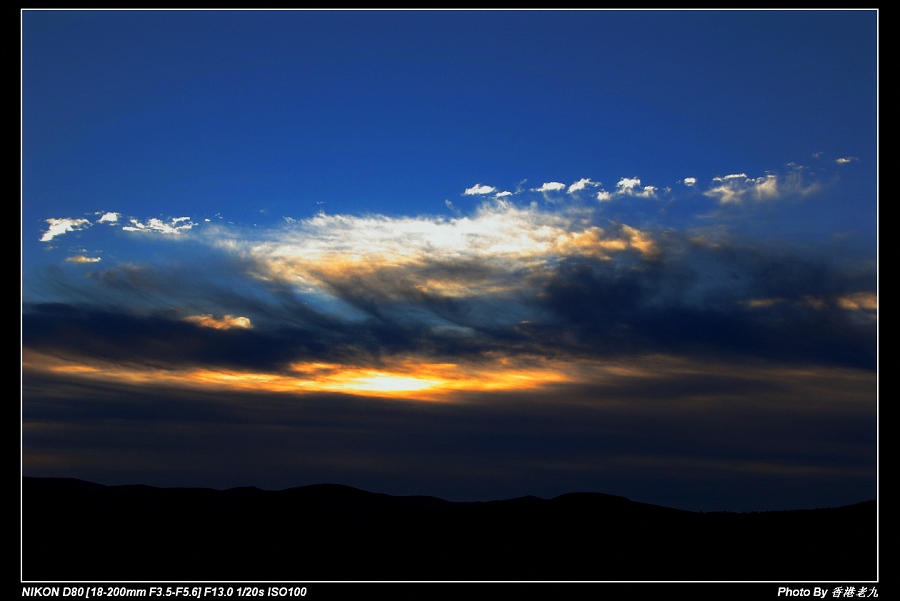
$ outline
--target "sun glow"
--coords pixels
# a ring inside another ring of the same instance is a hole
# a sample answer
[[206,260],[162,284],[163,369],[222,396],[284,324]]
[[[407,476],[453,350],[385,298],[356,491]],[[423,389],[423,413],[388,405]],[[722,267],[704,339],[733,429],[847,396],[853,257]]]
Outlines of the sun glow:
[[427,390],[443,383],[436,380],[430,380],[378,372],[373,372],[371,376],[349,377],[341,387],[349,391],[380,392],[406,392]]
[[[383,358],[377,367],[319,362],[297,362],[278,372],[255,372],[209,367],[179,368],[72,359],[24,349],[22,359],[23,372],[55,374],[88,382],[190,389],[214,392],[277,393],[301,398],[306,395],[328,393],[413,402],[469,402],[479,394],[537,392],[555,388],[561,393],[555,398],[562,403],[571,398],[561,386],[610,383],[616,390],[626,381],[718,375],[747,382],[776,380],[792,386],[816,381],[824,392],[838,386],[857,385],[861,377],[857,371],[828,368],[827,373],[813,366],[787,368],[765,364],[748,364],[738,370],[732,365],[712,362],[700,365],[684,358],[653,354],[633,357],[626,362],[587,360],[572,357],[555,359],[489,354],[468,362],[443,363],[410,357]],[[621,403],[621,399],[612,397],[594,398],[592,402]],[[707,403],[710,399],[698,397],[690,401]]]
[[464,363],[441,363],[409,358],[397,358],[375,367],[318,362],[301,362],[290,365],[288,370],[276,373],[242,371],[207,367],[182,369],[120,364],[98,361],[87,364],[30,351],[23,359],[23,369],[73,375],[84,378],[208,389],[294,393],[330,392],[429,401],[450,401],[460,392],[517,391],[540,389],[551,385],[582,380],[585,366],[568,361],[496,356],[483,357],[481,361]]

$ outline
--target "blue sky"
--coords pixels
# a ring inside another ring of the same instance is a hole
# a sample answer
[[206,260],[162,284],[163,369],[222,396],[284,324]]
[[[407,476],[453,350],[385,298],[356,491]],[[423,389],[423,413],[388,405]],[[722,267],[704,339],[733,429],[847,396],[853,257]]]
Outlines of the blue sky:
[[467,500],[591,490],[692,509],[767,509],[840,504],[875,497],[877,396],[877,11],[90,11],[22,11],[23,473],[71,476],[112,483],[283,488],[328,480],[394,494],[427,494]]

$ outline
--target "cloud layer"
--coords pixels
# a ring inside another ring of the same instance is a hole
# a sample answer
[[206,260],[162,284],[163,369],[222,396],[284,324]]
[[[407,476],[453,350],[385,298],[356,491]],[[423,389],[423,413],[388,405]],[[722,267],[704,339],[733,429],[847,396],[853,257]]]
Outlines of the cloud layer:
[[[555,182],[501,196],[495,187],[478,183],[461,194],[484,197],[467,215],[448,203],[452,216],[318,214],[265,227],[250,227],[184,217],[141,220],[106,211],[97,219],[51,218],[45,242],[78,232],[83,243],[100,222],[122,232],[116,253],[153,243],[151,259],[98,261],[81,252],[44,271],[32,286],[23,309],[23,368],[26,402],[26,463],[31,471],[66,463],[52,448],[91,434],[68,417],[72,405],[53,416],[58,398],[75,399],[88,413],[109,394],[110,410],[131,415],[129,429],[148,424],[155,405],[168,424],[185,421],[164,398],[177,399],[199,416],[191,429],[216,438],[223,431],[211,424],[226,415],[254,414],[239,431],[255,440],[284,419],[306,432],[312,422],[327,424],[302,451],[326,456],[346,482],[364,486],[369,473],[404,483],[394,490],[425,493],[410,483],[453,458],[449,449],[423,450],[417,427],[441,430],[422,406],[457,407],[445,444],[458,445],[468,430],[476,446],[445,489],[459,498],[466,482],[489,482],[503,472],[510,486],[481,487],[483,494],[519,491],[526,470],[543,470],[547,492],[557,472],[614,485],[634,470],[773,483],[792,479],[822,493],[823,486],[814,482],[821,470],[843,470],[842,482],[871,483],[877,353],[877,271],[871,257],[828,242],[810,246],[777,237],[758,239],[744,235],[739,224],[754,220],[756,205],[815,198],[826,186],[794,170],[752,178],[743,173],[713,178],[704,191],[693,178],[684,178],[681,196],[633,177],[621,178],[605,200],[578,194],[602,184],[585,177],[568,185]],[[834,432],[838,422],[856,424],[839,460],[821,458],[811,435]],[[396,442],[418,453],[405,474],[391,472],[395,454],[379,451],[394,419]],[[780,420],[801,423],[799,415],[818,423],[801,437],[806,460],[778,433]],[[354,452],[328,454],[328,429],[347,446],[349,430],[365,432]],[[353,422],[330,412],[328,398],[376,421]],[[161,424],[158,434],[178,441],[161,462],[169,466],[188,443]],[[745,434],[724,437],[712,424],[753,424]],[[516,458],[509,445],[495,441],[521,439],[529,444],[527,457]],[[559,419],[560,437],[528,434]],[[668,215],[679,206],[690,207],[677,229]],[[671,418],[687,429],[666,438],[665,426]],[[129,406],[120,400],[144,394],[149,406]],[[323,463],[299,470],[314,480]],[[44,427],[52,423],[61,438],[50,437]],[[775,441],[767,451],[753,436]],[[74,452],[71,465],[91,462]],[[256,398],[273,413],[259,415]],[[544,444],[544,460],[532,455]],[[476,456],[488,462],[480,473]],[[599,439],[581,429],[596,428]]]
[[[863,258],[835,260],[826,246],[813,253],[779,240],[768,245],[711,227],[708,214],[693,227],[679,232],[639,216],[629,225],[602,210],[603,204],[518,202],[494,197],[484,201],[468,216],[317,215],[262,229],[207,222],[200,228],[188,217],[126,221],[125,232],[178,234],[176,244],[191,244],[188,256],[172,248],[178,263],[142,264],[121,262],[87,274],[80,282],[52,271],[45,282],[80,306],[144,318],[174,320],[174,329],[190,324],[209,329],[254,328],[254,336],[296,339],[320,348],[349,350],[357,339],[360,355],[422,354],[435,357],[495,352],[522,355],[605,356],[610,354],[685,353],[714,356],[724,352],[785,360],[874,366],[874,337],[877,309],[874,265]],[[795,170],[753,179],[742,173],[713,178],[708,189],[691,193],[726,206],[747,200],[810,196],[822,187]],[[657,189],[636,178],[620,178],[614,194],[658,204]],[[87,219],[48,219],[47,239],[92,225]],[[533,190],[539,194],[567,190],[565,184],[551,182]],[[567,187],[571,194],[597,184],[585,177]],[[486,195],[498,188],[479,184],[464,193]],[[66,260],[86,266],[99,260],[81,255]],[[118,213],[106,212],[97,222],[119,223]]]

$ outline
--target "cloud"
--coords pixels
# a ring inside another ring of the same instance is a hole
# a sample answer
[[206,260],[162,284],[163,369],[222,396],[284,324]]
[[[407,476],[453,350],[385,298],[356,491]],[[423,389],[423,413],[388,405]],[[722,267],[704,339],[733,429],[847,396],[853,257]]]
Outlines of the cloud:
[[595,187],[601,184],[598,182],[594,182],[588,178],[583,178],[578,181],[574,183],[569,186],[567,192],[571,194],[577,191],[584,190],[587,186]]
[[50,241],[57,237],[63,235],[64,233],[71,232],[89,227],[91,224],[89,220],[81,218],[77,219],[65,218],[58,219],[54,218],[44,220],[50,225],[39,241],[46,242]]
[[808,184],[804,183],[802,173],[798,170],[783,176],[769,174],[756,178],[750,178],[743,174],[737,174],[714,178],[715,185],[703,193],[708,197],[716,199],[720,204],[738,204],[747,200],[760,201],[777,199],[792,195],[804,196],[819,190],[821,185],[815,182]]
[[477,184],[469,188],[465,189],[464,195],[482,195],[489,194],[496,191],[496,187],[481,184]]
[[877,312],[877,294],[873,292],[855,292],[842,294],[825,296],[809,294],[794,298],[774,297],[755,299],[743,301],[750,308],[769,308],[786,303],[790,303],[800,307],[814,309],[820,311],[830,311],[837,307],[850,311]]
[[775,198],[779,195],[778,182],[778,177],[772,174],[754,179],[748,178],[746,174],[734,174],[721,177],[717,177],[712,180],[719,184],[704,192],[706,196],[717,199],[720,204],[739,203],[747,199],[761,200]]
[[123,231],[142,232],[159,232],[165,234],[178,234],[185,230],[189,230],[197,224],[190,221],[190,217],[179,217],[170,219],[169,223],[157,218],[150,218],[146,223],[142,223],[138,220],[134,218],[130,218],[131,226],[123,226]]
[[655,186],[648,185],[641,188],[641,180],[638,178],[621,178],[616,185],[616,194],[648,198],[655,197],[657,189]]
[[[296,286],[311,290],[335,285],[336,281],[354,278],[368,279],[373,273],[396,273],[383,281],[398,285],[409,284],[411,289],[453,297],[475,295],[491,290],[513,289],[516,285],[512,275],[569,255],[603,257],[630,249],[644,252],[646,247],[630,230],[605,229],[583,223],[584,215],[540,211],[535,207],[522,208],[501,199],[480,206],[473,216],[449,219],[435,218],[396,218],[384,216],[365,217],[322,215],[303,221],[296,227],[273,232],[263,240],[242,242],[240,252],[255,262],[260,278],[295,282]],[[413,288],[407,268],[418,280]],[[460,268],[450,281],[446,279],[455,269]],[[429,265],[438,270],[431,276]],[[483,267],[473,270],[474,261]]]
[[116,212],[106,212],[98,219],[97,223],[104,223],[104,222],[108,223],[113,224],[117,223],[120,216],[120,214]]
[[597,200],[601,202],[607,201],[611,200],[612,196],[611,193],[605,190],[601,190],[601,191],[597,193]]
[[210,314],[188,316],[183,319],[186,321],[204,327],[216,329],[225,329],[240,328],[247,329],[252,327],[250,319],[246,317],[227,315],[217,318]]
[[497,198],[501,198],[511,196],[513,195],[513,192],[507,191],[501,191],[503,192],[499,192],[494,196]]
[[709,197],[717,199],[720,204],[725,204],[741,202],[746,194],[746,189],[728,185],[721,185],[709,189],[704,194]]
[[67,262],[78,263],[82,264],[87,263],[93,263],[100,262],[101,258],[97,257],[77,256],[67,257],[66,260]]
[[845,164],[857,161],[860,160],[856,157],[844,157],[840,158],[838,158],[835,162],[839,164]]
[[687,177],[682,180],[685,186],[694,186],[697,182],[696,178],[692,177]]
[[543,183],[541,187],[532,189],[533,191],[540,192],[545,192],[556,191],[561,190],[566,188],[565,184],[558,182],[547,182]]
[[616,185],[617,189],[622,192],[632,190],[641,184],[641,180],[638,178],[621,178]]

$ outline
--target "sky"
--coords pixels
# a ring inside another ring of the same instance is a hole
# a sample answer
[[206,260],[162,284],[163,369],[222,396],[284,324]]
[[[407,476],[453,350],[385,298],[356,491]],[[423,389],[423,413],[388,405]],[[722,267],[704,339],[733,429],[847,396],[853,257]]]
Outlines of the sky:
[[682,509],[738,511],[834,507],[877,497],[878,477],[878,12],[874,10],[594,11],[22,10],[21,218],[22,475],[74,477],[101,483],[280,489],[326,481],[396,495],[432,495],[459,502],[594,491]]

